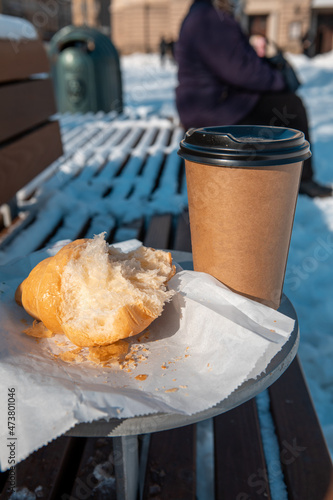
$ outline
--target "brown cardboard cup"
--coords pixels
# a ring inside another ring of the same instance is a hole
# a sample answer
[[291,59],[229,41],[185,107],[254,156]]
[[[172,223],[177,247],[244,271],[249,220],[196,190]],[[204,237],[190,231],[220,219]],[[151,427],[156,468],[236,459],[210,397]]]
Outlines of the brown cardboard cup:
[[233,126],[229,127],[213,127],[188,131],[180,146],[179,154],[185,159],[194,270],[211,274],[234,291],[275,309],[279,307],[280,303],[303,161],[311,155],[308,143],[300,131],[276,127]]

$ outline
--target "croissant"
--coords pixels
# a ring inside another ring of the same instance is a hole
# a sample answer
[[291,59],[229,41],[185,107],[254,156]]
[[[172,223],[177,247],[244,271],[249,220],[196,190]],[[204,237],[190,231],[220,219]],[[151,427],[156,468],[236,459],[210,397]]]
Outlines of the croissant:
[[91,239],[79,239],[64,246],[57,254],[42,261],[35,267],[17,289],[15,295],[16,302],[20,305],[34,318],[42,322],[47,329],[54,333],[63,333],[75,344],[81,347],[86,347],[108,345],[141,332],[151,324],[162,312],[165,302],[170,300],[174,292],[167,290],[166,284],[175,273],[171,253],[142,246],[136,250],[126,253],[107,244],[103,233]]

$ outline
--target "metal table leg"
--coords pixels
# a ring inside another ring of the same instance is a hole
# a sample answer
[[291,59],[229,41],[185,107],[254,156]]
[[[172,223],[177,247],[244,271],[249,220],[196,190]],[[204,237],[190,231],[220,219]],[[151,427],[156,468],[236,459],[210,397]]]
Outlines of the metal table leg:
[[139,472],[138,436],[122,436],[122,437],[113,437],[113,443],[114,461],[116,482],[117,500],[137,500]]

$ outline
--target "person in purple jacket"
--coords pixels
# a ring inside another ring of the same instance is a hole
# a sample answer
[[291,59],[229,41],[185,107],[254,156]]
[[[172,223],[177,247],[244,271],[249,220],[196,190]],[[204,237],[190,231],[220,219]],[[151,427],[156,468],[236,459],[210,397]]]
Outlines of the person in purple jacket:
[[[303,131],[307,140],[309,140],[308,122],[305,108],[300,98],[294,93],[288,91],[283,77],[279,70],[273,68],[265,59],[258,56],[234,18],[226,0],[194,0],[182,24],[175,52],[175,57],[178,64],[178,85],[176,89],[176,105],[182,125],[185,129],[212,126],[239,124],[248,125],[264,125],[288,127]],[[332,187],[322,186],[315,181],[311,159],[304,161],[300,192],[311,197],[318,197],[332,196]]]

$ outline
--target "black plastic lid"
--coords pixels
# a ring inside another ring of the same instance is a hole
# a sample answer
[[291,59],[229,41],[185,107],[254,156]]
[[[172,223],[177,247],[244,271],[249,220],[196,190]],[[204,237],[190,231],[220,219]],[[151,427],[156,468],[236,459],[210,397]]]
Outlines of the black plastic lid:
[[243,167],[260,166],[270,166],[288,164],[303,161],[311,156],[310,145],[305,139],[303,132],[288,128],[264,126],[233,125],[229,126],[210,127],[188,130],[180,144],[179,155],[188,161],[217,166]]

